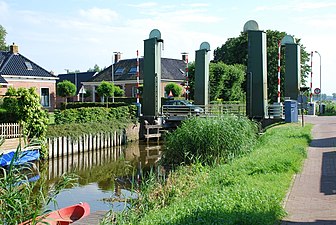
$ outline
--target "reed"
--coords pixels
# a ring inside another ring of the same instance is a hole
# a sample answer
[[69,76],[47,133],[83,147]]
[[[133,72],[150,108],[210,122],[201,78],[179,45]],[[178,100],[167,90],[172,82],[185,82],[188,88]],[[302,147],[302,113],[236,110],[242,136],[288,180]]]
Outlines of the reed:
[[165,149],[162,164],[176,164],[180,165],[181,163],[188,164],[195,162],[197,160],[207,164],[212,164],[219,161],[227,162],[233,158],[248,153],[252,148],[256,140],[257,128],[257,124],[249,120],[245,117],[240,117],[232,115],[225,115],[221,117],[207,117],[205,118],[195,117],[186,121],[178,128],[173,132],[168,134],[165,143]]
[[179,166],[172,170],[167,179],[163,180],[156,179],[154,175],[141,187],[140,197],[132,203],[128,209],[121,213],[112,213],[110,218],[105,219],[102,224],[175,224],[222,224],[233,225],[237,224],[256,225],[270,225],[279,224],[285,213],[283,206],[283,200],[289,188],[293,175],[301,170],[306,154],[306,149],[311,139],[311,125],[301,126],[297,124],[287,124],[273,127],[269,129],[258,139],[254,149],[247,154],[224,163],[209,165],[199,162],[186,166]]
[[10,164],[7,168],[0,167],[0,221],[2,221],[4,225],[8,225],[17,224],[32,219],[34,224],[39,221],[34,221],[38,216],[42,215],[48,210],[44,207],[53,201],[56,204],[54,200],[57,195],[66,187],[73,184],[76,178],[72,175],[64,175],[55,185],[49,186],[42,184],[46,179],[41,179],[35,182],[29,182],[29,177],[34,175],[36,172],[36,166],[32,163],[28,163],[19,166],[14,164],[14,162],[21,150],[20,144],[17,148],[15,155]]

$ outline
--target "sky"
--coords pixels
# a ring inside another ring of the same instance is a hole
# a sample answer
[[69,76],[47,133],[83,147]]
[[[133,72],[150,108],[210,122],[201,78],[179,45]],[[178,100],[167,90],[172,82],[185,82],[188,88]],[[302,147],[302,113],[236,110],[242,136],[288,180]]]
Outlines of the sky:
[[[78,70],[85,71],[97,64],[101,68],[111,65],[113,58],[113,52],[122,52],[122,59],[136,58],[136,50],[143,57],[144,40],[149,38],[149,33],[154,29],[160,30],[164,45],[161,57],[180,59],[182,52],[188,52],[190,63],[195,57],[195,51],[199,49],[201,43],[205,41],[209,43],[211,49],[210,58],[213,59],[213,50],[221,46],[230,38],[239,36],[246,22],[254,19],[258,24],[260,30],[274,30],[283,31],[300,39],[307,52],[319,51],[321,59],[317,53],[313,53],[313,89],[320,87],[320,79],[322,80],[321,87],[322,93],[330,95],[336,92],[336,75],[334,67],[336,60],[335,56],[336,48],[334,43],[336,39],[336,0],[259,0],[255,1],[245,0],[230,1],[226,0],[191,1],[181,0],[158,1],[112,0],[0,0],[0,24],[7,30],[6,44],[16,43],[19,47],[19,53],[23,55],[44,68],[57,74]],[[310,86],[310,76],[305,85]],[[320,58],[321,60],[321,75],[320,72]]]

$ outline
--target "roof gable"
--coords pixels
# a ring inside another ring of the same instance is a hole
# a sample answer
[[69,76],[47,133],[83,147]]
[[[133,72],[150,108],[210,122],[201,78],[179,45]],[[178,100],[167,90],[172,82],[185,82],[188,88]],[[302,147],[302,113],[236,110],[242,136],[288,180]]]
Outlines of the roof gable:
[[27,58],[18,53],[14,54],[10,52],[6,52],[0,51],[0,76],[5,75],[23,76],[28,77],[32,76],[33,77],[46,77],[55,78],[57,77]]
[[[185,79],[184,70],[185,72],[186,63],[182,60],[165,58],[161,58],[161,79],[174,80],[179,80],[183,81]],[[136,72],[134,72],[134,68],[136,68],[136,58],[130,59],[121,60],[114,64],[114,81],[132,80],[136,80]],[[93,82],[110,81],[112,80],[111,65],[105,69],[92,78],[89,82]],[[143,58],[139,58],[139,71],[140,79],[143,79]]]

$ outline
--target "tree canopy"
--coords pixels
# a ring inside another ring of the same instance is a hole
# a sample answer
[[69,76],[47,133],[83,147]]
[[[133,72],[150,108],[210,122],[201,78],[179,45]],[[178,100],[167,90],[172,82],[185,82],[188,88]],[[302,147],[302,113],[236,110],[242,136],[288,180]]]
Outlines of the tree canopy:
[[8,50],[8,47],[5,41],[7,33],[5,29],[1,24],[0,27],[0,51],[4,51]]
[[[210,101],[212,101],[220,99],[224,101],[238,101],[243,102],[245,99],[245,94],[242,86],[244,82],[245,78],[245,66],[236,64],[237,65],[227,65],[222,62],[211,62],[209,70],[209,89]],[[191,63],[189,66],[189,72],[190,98],[193,99],[194,97],[195,63]]]
[[107,105],[108,107],[108,98],[113,96],[115,91],[115,87],[114,84],[111,83],[106,81],[102,81],[100,85],[98,86],[97,91],[98,95],[102,97],[106,98]]
[[179,85],[175,83],[171,82],[167,84],[164,89],[165,89],[166,94],[169,95],[170,91],[171,91],[174,97],[179,97],[182,93],[182,87]]
[[[228,65],[241,64],[247,66],[248,52],[248,40],[247,33],[242,32],[239,37],[229,38],[222,46],[217,48],[214,52],[214,62],[223,62]],[[277,89],[278,53],[278,41],[282,39],[287,34],[284,32],[275,31],[271,30],[266,30],[267,40],[267,59],[268,93],[268,98],[271,100],[276,100],[277,94]],[[309,60],[309,53],[305,52],[305,47],[300,43],[300,39],[296,39],[296,43],[300,44],[301,50],[301,81],[304,85],[305,79],[308,75],[310,69],[307,63]],[[284,74],[285,70],[285,65],[281,62],[281,74]],[[284,53],[284,48],[281,48],[281,54],[282,62],[285,56]],[[284,76],[281,76],[281,90],[283,90]],[[246,91],[246,84],[243,89]]]
[[[68,98],[66,97],[71,97],[76,95],[76,91],[77,91],[76,85],[71,82],[67,80],[65,80],[63,81],[58,83],[57,86],[57,95],[63,97]],[[67,100],[66,101],[67,103]]]

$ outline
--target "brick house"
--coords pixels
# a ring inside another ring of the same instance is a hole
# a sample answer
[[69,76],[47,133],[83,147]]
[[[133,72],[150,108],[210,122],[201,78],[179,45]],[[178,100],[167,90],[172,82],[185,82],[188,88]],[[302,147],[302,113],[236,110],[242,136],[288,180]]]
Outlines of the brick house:
[[[137,84],[136,69],[137,62],[136,58],[132,59],[128,59],[120,60],[120,55],[115,55],[115,62],[113,65],[114,74],[113,75],[113,80],[114,84],[121,87],[125,92],[125,97],[136,97]],[[181,86],[184,94],[185,90],[184,84],[186,79],[185,73],[186,67],[186,63],[183,59],[179,59],[161,58],[161,97],[167,97],[164,89],[167,84],[172,82],[177,84]],[[111,65],[105,69],[86,82],[82,82],[85,88],[92,90],[92,100],[97,102],[97,95],[93,94],[102,81],[112,81],[112,72]],[[140,85],[143,84],[143,58],[139,58],[139,81]]]
[[38,95],[41,97],[41,105],[45,108],[51,111],[54,109],[55,105],[56,87],[56,83],[57,77],[43,68],[19,53],[18,46],[13,43],[10,47],[9,51],[0,51],[0,95],[4,96],[9,86],[16,88],[16,89],[20,87],[27,88],[35,87]]

